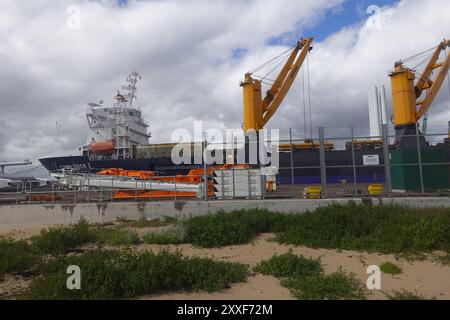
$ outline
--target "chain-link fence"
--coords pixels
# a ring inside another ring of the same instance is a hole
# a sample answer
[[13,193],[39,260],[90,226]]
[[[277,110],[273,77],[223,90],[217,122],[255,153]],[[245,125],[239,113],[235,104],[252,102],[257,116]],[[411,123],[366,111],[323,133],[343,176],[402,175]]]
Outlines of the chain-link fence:
[[[190,166],[177,165],[181,174],[150,177],[145,179],[122,177],[101,177],[90,174],[73,174],[78,178],[70,182],[67,177],[71,174],[65,173],[65,183],[55,183],[44,187],[35,186],[31,183],[18,184],[17,189],[0,193],[0,203],[28,204],[37,203],[76,203],[91,202],[201,200],[212,201],[217,199],[314,198],[331,198],[379,196],[393,197],[398,196],[415,196],[420,195],[449,196],[450,145],[448,141],[448,132],[439,131],[424,133],[416,126],[416,134],[397,137],[393,128],[384,124],[381,136],[370,136],[358,133],[361,129],[351,127],[339,128],[320,128],[314,133],[300,133],[292,129],[280,131],[275,140],[267,138],[264,145],[276,146],[277,155],[275,167],[273,162],[263,168],[256,166],[239,167],[209,162]],[[237,161],[236,150],[246,146],[227,142],[208,141],[202,144],[202,153],[209,149],[215,150],[209,155],[223,151],[225,161],[230,164],[230,155],[235,165]],[[408,140],[408,147],[404,148],[400,142]],[[242,171],[249,172],[243,178]],[[256,176],[265,177],[257,180]],[[192,168],[198,171],[192,173]]]

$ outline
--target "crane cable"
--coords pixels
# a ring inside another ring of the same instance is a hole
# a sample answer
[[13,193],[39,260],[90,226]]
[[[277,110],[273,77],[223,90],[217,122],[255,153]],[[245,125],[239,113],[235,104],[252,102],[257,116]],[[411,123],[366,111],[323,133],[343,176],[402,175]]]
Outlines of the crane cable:
[[307,74],[308,92],[309,109],[309,113],[310,131],[310,138],[312,141],[313,137],[312,116],[312,111],[311,94],[310,75],[309,56],[308,54],[307,57]]
[[400,60],[404,63],[410,61],[416,60],[429,53],[430,51],[435,50],[436,50],[437,46],[434,47],[422,52],[415,55],[402,60]]
[[304,133],[305,141],[307,138],[307,130],[306,111],[306,106],[305,87],[305,72],[303,68],[302,69],[301,71],[302,75],[302,91],[303,107],[303,111],[304,129]]
[[[449,92],[449,96],[450,94],[450,75],[447,71],[447,81]],[[445,49],[446,55],[447,57],[447,48]]]
[[254,69],[252,73],[254,73],[260,70],[266,66],[271,64],[278,60],[276,59],[281,59],[283,55],[285,55],[293,50],[294,50],[295,46],[290,48],[273,58],[266,62]]
[[16,175],[14,174],[19,174],[28,173],[33,171],[37,169],[43,168],[43,165],[39,165],[41,166],[37,166],[23,170],[11,173],[9,174]]

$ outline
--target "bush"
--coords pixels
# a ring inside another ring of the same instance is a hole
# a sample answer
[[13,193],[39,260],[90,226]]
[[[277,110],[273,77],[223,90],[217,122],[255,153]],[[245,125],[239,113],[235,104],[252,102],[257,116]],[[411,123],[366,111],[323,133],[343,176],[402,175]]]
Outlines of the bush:
[[155,219],[151,220],[144,218],[134,221],[130,223],[130,227],[138,228],[159,227],[167,226],[175,223],[178,221],[174,218],[170,217],[164,217],[161,219]]
[[415,300],[427,300],[425,297],[416,293],[410,292],[403,289],[400,291],[394,291],[393,294],[387,294],[387,297],[391,300],[406,300],[410,301]]
[[[245,281],[248,275],[248,271],[246,266],[234,263],[218,262],[205,258],[187,258],[178,253],[161,252],[157,254],[151,252],[135,253],[128,251],[114,251],[94,250],[78,256],[64,257],[59,257],[41,266],[42,277],[38,278],[32,283],[27,298],[32,299],[104,299],[129,298],[143,294],[150,294],[168,290],[201,290],[212,291],[224,289],[232,283]],[[78,265],[81,270],[82,279],[81,290],[67,290],[66,285],[66,268],[70,265]]]
[[293,277],[283,280],[282,284],[289,288],[296,298],[304,300],[340,300],[361,299],[365,299],[364,288],[358,279],[357,280],[353,274],[348,274],[340,270],[329,275],[323,275],[308,277]]
[[383,273],[388,274],[395,275],[400,274],[402,273],[402,269],[396,265],[390,262],[386,262],[380,265],[380,269]]
[[97,228],[92,230],[95,240],[102,244],[114,246],[125,245],[127,246],[139,244],[140,243],[140,239],[136,232],[129,230],[110,228]]
[[267,275],[271,275],[281,279],[281,284],[286,287],[299,299],[326,300],[349,299],[364,299],[364,289],[361,283],[351,274],[347,274],[340,270],[330,275],[324,275],[323,269],[319,260],[313,259],[308,259],[302,256],[296,256],[291,252],[278,256],[277,254],[270,259],[262,262],[254,268],[254,271]]
[[299,216],[295,222],[277,235],[279,241],[284,243],[334,249],[363,250],[390,253],[421,252],[439,250],[450,251],[450,209],[416,209],[398,205],[380,206],[366,206],[353,203],[347,205],[336,205],[320,208],[314,211]]
[[181,225],[168,230],[161,232],[152,232],[148,233],[143,236],[143,241],[148,244],[154,244],[165,245],[174,244],[172,245],[180,244],[185,242],[185,233],[183,228]]
[[91,230],[89,225],[83,218],[79,223],[69,226],[51,228],[42,230],[39,235],[31,238],[32,243],[41,253],[55,254],[59,254],[67,252],[76,248],[83,244],[95,241],[95,236]]
[[23,272],[27,271],[40,261],[40,257],[34,248],[25,241],[21,240],[17,241],[6,239],[0,239],[0,277],[6,273],[13,272]]
[[240,210],[227,213],[221,212],[215,215],[210,215],[194,217],[189,219],[183,223],[186,229],[186,239],[188,242],[201,247],[219,247],[247,243],[254,239],[258,234],[266,232],[273,232],[281,229],[286,222],[288,215],[278,214],[263,210],[254,209],[252,210]]
[[320,260],[312,259],[308,259],[302,256],[297,256],[292,253],[292,250],[287,253],[279,256],[277,255],[273,256],[270,260],[262,262],[255,267],[253,271],[267,275],[271,275],[277,277],[303,277],[308,276],[319,275],[323,273],[323,269],[321,265]]

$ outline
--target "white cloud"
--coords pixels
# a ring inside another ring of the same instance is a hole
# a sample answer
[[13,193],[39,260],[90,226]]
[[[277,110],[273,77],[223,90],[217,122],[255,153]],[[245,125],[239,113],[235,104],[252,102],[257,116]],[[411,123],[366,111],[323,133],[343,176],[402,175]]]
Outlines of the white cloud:
[[[126,8],[120,8],[110,1],[65,0],[61,1],[39,0],[2,0],[0,4],[0,60],[0,97],[0,160],[34,159],[54,151],[55,122],[60,122],[60,153],[70,152],[85,141],[87,130],[84,116],[87,102],[103,99],[111,104],[114,92],[122,83],[125,76],[134,68],[142,74],[143,80],[139,86],[139,103],[144,106],[144,115],[150,124],[154,142],[168,141],[172,131],[178,127],[193,128],[193,120],[204,120],[209,126],[239,128],[242,122],[242,100],[239,82],[245,72],[274,56],[287,48],[266,45],[268,39],[293,31],[308,36],[303,30],[317,22],[327,9],[338,8],[341,0],[313,0],[307,1],[277,0],[199,0],[131,1]],[[311,59],[312,95],[314,126],[321,125],[331,127],[354,125],[367,127],[367,92],[372,85],[385,84],[389,90],[388,71],[396,60],[436,45],[450,29],[450,4],[445,0],[420,1],[410,0],[382,11],[383,21],[381,30],[369,30],[363,26],[349,27],[316,44]],[[297,81],[277,115],[272,120],[269,127],[294,128],[302,133],[303,115],[300,82]],[[75,4],[81,8],[81,30],[70,30],[66,27],[67,7]],[[432,111],[433,115],[442,114],[449,99],[442,93],[436,106]],[[246,48],[246,54],[240,59],[233,58],[233,49]],[[433,116],[430,125],[447,121]]]

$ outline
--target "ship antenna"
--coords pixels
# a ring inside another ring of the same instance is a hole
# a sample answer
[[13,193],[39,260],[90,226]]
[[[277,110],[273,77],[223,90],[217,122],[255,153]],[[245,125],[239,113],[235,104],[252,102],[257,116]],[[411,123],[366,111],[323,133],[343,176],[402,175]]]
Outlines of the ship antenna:
[[129,102],[131,108],[133,104],[133,100],[137,100],[137,95],[136,97],[137,89],[136,83],[143,78],[135,71],[134,71],[127,77],[126,81],[130,84],[126,86],[124,86],[121,88],[130,92],[126,95],[126,97]]

